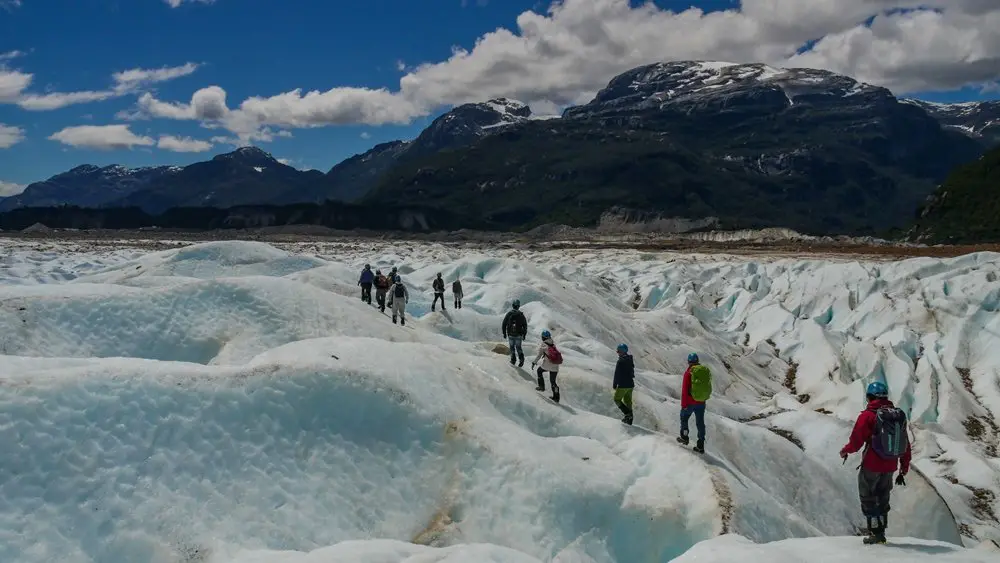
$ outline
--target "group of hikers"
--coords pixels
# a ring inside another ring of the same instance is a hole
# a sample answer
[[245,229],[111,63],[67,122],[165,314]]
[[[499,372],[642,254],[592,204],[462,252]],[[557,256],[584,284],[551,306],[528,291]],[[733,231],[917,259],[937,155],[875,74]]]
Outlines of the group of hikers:
[[[375,299],[380,311],[384,313],[388,306],[392,315],[392,322],[405,326],[405,312],[409,299],[409,293],[400,276],[397,267],[393,267],[388,275],[383,275],[380,269],[372,270],[370,264],[365,264],[360,276],[358,283],[362,290],[361,300],[372,305],[371,289],[376,288]],[[445,282],[439,272],[432,285],[434,292],[434,301],[430,311],[435,311],[438,300],[440,299],[442,312],[445,310]],[[461,281],[457,279],[452,283],[452,288],[455,308],[461,309],[463,296]]]
[[[879,381],[869,384],[866,390],[867,408],[858,416],[848,442],[839,452],[845,463],[849,455],[865,448],[858,469],[858,488],[862,513],[867,519],[868,534],[863,540],[865,544],[885,544],[892,485],[905,486],[905,476],[910,469],[911,451],[906,414],[889,400],[887,385]],[[690,445],[689,420],[694,415],[697,439],[693,452],[704,453],[706,435],[705,416],[707,402],[712,393],[711,370],[701,363],[697,353],[687,355],[687,368],[682,377],[680,399],[680,431],[677,442],[685,446]],[[362,288],[362,299],[371,304],[371,287],[376,287],[376,300],[381,311],[385,312],[387,292],[394,324],[398,318],[405,326],[405,307],[410,296],[394,266],[387,277],[378,270],[372,275],[370,266],[366,264],[359,283]],[[612,381],[613,402],[623,415],[622,422],[631,426],[634,420],[633,393],[635,386],[635,365],[626,343],[620,343],[616,349],[618,357]],[[560,402],[560,389],[556,381],[563,358],[549,330],[542,330],[540,343],[531,364],[537,378],[537,391],[546,391],[545,373],[549,375],[552,402]],[[520,300],[515,299],[502,321],[501,331],[509,346],[510,364],[523,367],[525,360],[523,344],[528,332],[527,318],[520,309]],[[439,299],[443,311],[445,287],[443,277],[439,272],[432,285],[434,293],[433,312]],[[455,308],[461,308],[463,294],[460,280],[456,279],[452,285]]]

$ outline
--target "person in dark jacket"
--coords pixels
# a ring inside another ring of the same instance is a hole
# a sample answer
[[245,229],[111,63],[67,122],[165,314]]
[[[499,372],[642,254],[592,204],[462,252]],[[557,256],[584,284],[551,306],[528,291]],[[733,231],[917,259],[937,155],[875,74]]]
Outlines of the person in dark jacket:
[[634,359],[629,353],[628,346],[623,343],[617,346],[618,359],[614,374],[613,384],[615,405],[625,414],[622,422],[628,425],[632,425],[633,421]]
[[440,299],[443,312],[445,309],[445,304],[444,300],[445,286],[441,273],[438,273],[433,282],[434,300],[432,304],[432,312],[435,311],[438,299]]
[[886,543],[885,531],[887,527],[890,508],[890,494],[893,487],[893,472],[900,471],[894,482],[901,486],[905,486],[905,476],[909,471],[912,454],[908,436],[905,449],[899,457],[883,457],[874,449],[873,442],[877,419],[877,412],[882,408],[896,408],[888,398],[888,388],[883,382],[874,382],[866,389],[867,408],[858,416],[848,443],[840,450],[840,455],[845,461],[849,455],[865,448],[858,476],[859,494],[862,511],[867,520],[870,535],[865,539],[865,543]]
[[375,276],[371,269],[370,264],[366,264],[360,276],[358,284],[362,289],[362,301],[371,304],[372,302],[371,295],[371,291]]
[[389,278],[382,274],[380,270],[377,269],[374,284],[376,291],[376,302],[380,311],[384,313],[386,308],[386,295],[392,283]]
[[463,290],[461,282],[458,278],[453,282],[452,287],[454,299],[454,304],[455,308],[460,309],[462,308]]
[[524,366],[524,355],[522,347],[523,341],[527,334],[527,321],[524,313],[519,310],[520,306],[520,301],[515,299],[512,304],[512,310],[507,313],[502,322],[502,331],[504,338],[508,339],[510,351],[510,362],[513,366],[517,360],[519,368]]

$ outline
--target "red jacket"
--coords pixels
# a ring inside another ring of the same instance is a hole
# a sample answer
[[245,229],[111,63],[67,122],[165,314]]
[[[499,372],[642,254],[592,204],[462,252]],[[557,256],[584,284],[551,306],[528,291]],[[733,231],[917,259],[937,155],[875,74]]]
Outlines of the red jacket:
[[686,408],[697,405],[701,405],[705,402],[694,400],[691,394],[691,367],[690,365],[683,375],[681,399],[681,407]]
[[866,448],[863,456],[862,465],[867,471],[882,473],[891,473],[899,469],[900,473],[904,475],[908,473],[911,460],[911,448],[908,440],[906,450],[899,460],[882,458],[870,447],[876,421],[875,411],[882,406],[893,407],[893,403],[886,399],[876,399],[868,403],[867,409],[861,412],[857,420],[847,445],[842,448],[841,454],[850,454],[859,451],[862,447]]

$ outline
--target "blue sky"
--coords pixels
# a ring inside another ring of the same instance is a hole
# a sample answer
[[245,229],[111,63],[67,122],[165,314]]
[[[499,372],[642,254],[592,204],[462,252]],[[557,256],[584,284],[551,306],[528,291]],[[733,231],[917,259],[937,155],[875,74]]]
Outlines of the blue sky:
[[[525,0],[371,0],[364,2],[305,0],[0,0],[0,148],[0,180],[8,185],[31,183],[83,163],[128,165],[185,164],[206,159],[244,143],[253,143],[298,167],[326,170],[338,161],[384,141],[411,137],[453,103],[507,94],[550,112],[586,98],[620,70],[658,59],[739,57],[778,64],[785,50],[830,40],[803,62],[818,60],[832,70],[851,70],[836,51],[834,36],[843,37],[875,14],[859,14],[851,21],[813,21],[812,12],[765,37],[744,37],[751,49],[733,43],[733,32],[721,31],[708,14],[675,15],[695,5],[706,12],[741,9],[734,0],[657,1],[655,8],[619,0],[567,0],[559,13],[548,14],[549,3]],[[858,62],[856,51],[852,56],[863,80],[879,79],[893,89],[917,90],[916,96],[941,102],[996,98],[997,90],[982,89],[982,70],[973,71],[965,88],[952,77],[939,85],[909,68],[905,77]],[[542,23],[525,32],[518,26],[518,16],[533,9]],[[191,103],[194,92],[215,86],[203,99],[219,101],[224,90],[225,104]],[[487,46],[476,48],[477,40],[500,27],[512,33],[495,35]],[[93,101],[56,102],[53,96],[82,94]],[[772,17],[744,8],[744,23]],[[525,33],[536,38],[531,52],[521,52]],[[114,81],[113,73],[133,70],[133,80]],[[243,101],[255,96],[263,102],[240,109]],[[439,63],[429,70],[414,69],[419,63]],[[470,51],[465,57],[454,58],[455,47]],[[200,108],[222,107],[225,117]],[[401,79],[408,74],[413,81],[401,89]],[[955,61],[967,60],[967,53],[955,52]],[[896,46],[905,53],[917,50],[904,44]],[[275,98],[300,88],[298,95]]]

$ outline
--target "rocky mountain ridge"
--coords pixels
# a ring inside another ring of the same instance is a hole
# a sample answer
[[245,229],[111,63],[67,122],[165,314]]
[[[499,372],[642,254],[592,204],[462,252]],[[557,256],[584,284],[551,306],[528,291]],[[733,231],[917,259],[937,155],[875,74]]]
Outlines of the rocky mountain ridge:
[[[788,227],[815,234],[869,234],[907,225],[919,205],[956,165],[975,159],[989,143],[994,102],[944,106],[895,98],[890,91],[826,71],[704,61],[675,61],[641,66],[618,75],[588,103],[566,109],[560,119],[540,121],[526,104],[503,98],[459,106],[437,118],[413,140],[382,143],[333,167],[327,174],[299,171],[281,164],[259,148],[246,148],[183,168],[171,168],[142,184],[132,181],[81,201],[70,189],[43,189],[40,185],[63,185],[75,175],[84,184],[97,167],[82,167],[31,186],[19,197],[0,201],[0,210],[36,205],[137,206],[153,214],[175,206],[283,205],[332,199],[370,204],[428,205],[454,215],[470,214],[496,228],[520,229],[551,222],[591,226],[609,219],[642,230],[646,215],[660,228],[697,229],[709,224],[737,228]],[[100,177],[115,178],[111,169]],[[102,191],[98,186],[80,193]]]

